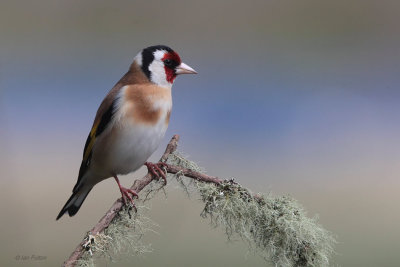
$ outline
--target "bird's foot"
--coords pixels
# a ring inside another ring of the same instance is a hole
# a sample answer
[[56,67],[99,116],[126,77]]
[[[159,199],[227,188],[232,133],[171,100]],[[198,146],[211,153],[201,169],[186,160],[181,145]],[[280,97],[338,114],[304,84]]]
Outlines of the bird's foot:
[[[121,186],[120,189],[121,194],[124,202],[126,206],[128,203],[128,202],[126,198],[128,198],[134,209],[136,210],[136,206],[134,202],[133,198],[134,197],[137,197],[138,199],[138,195],[134,190],[127,188]],[[129,194],[132,194],[132,198],[131,195]]]
[[[134,202],[133,197],[139,197],[137,193],[134,190],[121,186],[119,180],[117,176],[114,176],[115,179],[119,187],[122,197],[124,204],[127,205],[128,203],[127,198],[128,198],[130,202],[133,206],[134,209],[137,210]],[[131,193],[132,195],[132,196],[130,195]]]
[[165,172],[160,168],[164,168],[168,165],[166,163],[162,162],[153,163],[149,162],[145,162],[144,165],[148,168],[148,172],[152,174],[154,178],[160,179],[161,177],[164,181],[166,186],[167,183],[166,172]]

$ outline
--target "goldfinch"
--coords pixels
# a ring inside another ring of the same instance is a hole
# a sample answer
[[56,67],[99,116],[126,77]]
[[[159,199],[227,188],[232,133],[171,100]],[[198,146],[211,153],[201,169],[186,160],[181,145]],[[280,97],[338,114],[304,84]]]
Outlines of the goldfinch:
[[71,216],[76,214],[92,188],[98,183],[107,178],[114,177],[126,204],[126,197],[133,203],[132,196],[137,196],[136,192],[130,189],[122,187],[117,176],[127,174],[139,169],[142,165],[146,165],[150,172],[157,176],[165,179],[165,175],[160,168],[160,164],[146,162],[159,145],[167,129],[169,123],[172,105],[171,87],[178,74],[196,74],[196,71],[181,61],[180,56],[168,46],[158,45],[145,48],[137,54],[127,73],[123,76],[109,92],[102,102],[96,114],[95,119],[84,148],[82,161],[79,172],[78,179],[73,189],[72,194],[58,215],[56,221],[67,212]]

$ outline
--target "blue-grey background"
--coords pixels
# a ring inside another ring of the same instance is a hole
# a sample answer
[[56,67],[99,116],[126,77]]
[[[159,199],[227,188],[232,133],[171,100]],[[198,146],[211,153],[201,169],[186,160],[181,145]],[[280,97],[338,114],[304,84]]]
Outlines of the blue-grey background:
[[[212,174],[225,178],[233,177],[256,192],[272,192],[276,194],[290,194],[306,207],[311,217],[318,213],[322,225],[337,235],[338,242],[332,263],[343,266],[398,266],[400,245],[400,178],[400,89],[400,1],[341,0],[331,1],[80,1],[6,1],[0,3],[0,172],[1,241],[0,260],[2,266],[57,266],[66,259],[84,235],[99,219],[119,195],[115,182],[109,179],[96,186],[76,216],[55,221],[55,217],[69,196],[76,179],[85,140],[98,106],[107,92],[126,71],[134,56],[145,46],[164,43],[175,49],[185,62],[197,70],[199,75],[177,77],[173,90],[174,107],[170,125],[163,144],[151,159],[158,159],[170,137],[176,133],[181,135],[180,149]],[[115,266],[122,266],[131,263],[137,266],[262,266],[264,261],[247,253],[247,246],[239,242],[228,244],[221,230],[209,228],[207,221],[200,219],[201,204],[194,198],[190,201],[178,190],[169,188],[167,200],[161,195],[153,201],[149,216],[159,224],[158,235],[147,236],[156,251],[141,258],[125,258]],[[16,255],[46,255],[45,261],[16,261]],[[123,177],[122,182],[127,187],[144,172],[143,168],[139,173]]]

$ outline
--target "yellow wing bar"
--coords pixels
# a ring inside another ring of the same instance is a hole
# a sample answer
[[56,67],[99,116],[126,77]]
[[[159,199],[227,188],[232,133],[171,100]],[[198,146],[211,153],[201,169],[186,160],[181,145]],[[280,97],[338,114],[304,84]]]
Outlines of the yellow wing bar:
[[83,161],[86,162],[89,156],[94,144],[96,137],[96,132],[98,127],[100,123],[100,120],[93,125],[93,126],[90,133],[90,140],[88,144],[84,153]]

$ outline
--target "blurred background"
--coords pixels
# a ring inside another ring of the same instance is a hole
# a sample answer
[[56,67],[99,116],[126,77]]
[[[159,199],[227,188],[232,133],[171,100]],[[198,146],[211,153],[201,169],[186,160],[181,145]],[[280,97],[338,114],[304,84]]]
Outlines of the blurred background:
[[[55,217],[68,198],[76,181],[84,144],[98,106],[105,95],[127,70],[134,56],[144,47],[157,44],[169,45],[179,53],[184,61],[198,71],[198,75],[178,77],[173,89],[174,107],[170,125],[163,143],[151,159],[158,160],[171,136],[181,134],[180,150],[212,174],[224,178],[234,178],[255,192],[291,195],[305,206],[310,216],[318,214],[322,225],[337,235],[338,242],[332,262],[333,266],[398,266],[400,261],[400,193],[400,104],[400,2],[392,0],[274,1],[13,1],[0,2],[0,193],[1,223],[0,266],[59,266],[70,254],[85,234],[100,218],[120,194],[114,181],[110,179],[97,185],[74,218],[65,217],[56,222]],[[228,243],[221,229],[210,229],[207,220],[199,218],[202,206],[195,196],[190,200],[179,190],[170,185],[166,199],[162,194],[152,201],[149,216],[159,225],[158,234],[148,234],[147,239],[155,251],[140,258],[123,257],[121,261],[106,266],[262,266],[266,262],[247,252],[247,246],[240,241]],[[136,173],[121,178],[126,187],[146,172],[142,169]],[[17,256],[35,255],[47,257],[40,261],[15,260]]]

